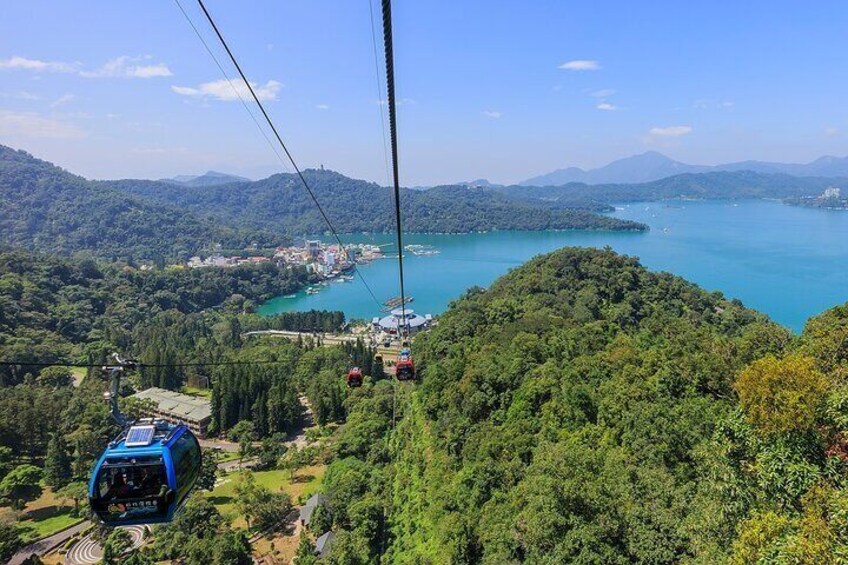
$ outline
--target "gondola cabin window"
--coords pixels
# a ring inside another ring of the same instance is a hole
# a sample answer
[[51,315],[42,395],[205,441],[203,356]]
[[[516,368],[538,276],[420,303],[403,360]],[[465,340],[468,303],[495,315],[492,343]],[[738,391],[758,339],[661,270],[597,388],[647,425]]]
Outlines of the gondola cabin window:
[[189,493],[195,483],[201,467],[201,458],[200,449],[197,441],[193,435],[186,431],[178,438],[171,449],[171,454],[173,461],[175,471],[178,478],[178,491],[177,493],[178,501],[182,502]]

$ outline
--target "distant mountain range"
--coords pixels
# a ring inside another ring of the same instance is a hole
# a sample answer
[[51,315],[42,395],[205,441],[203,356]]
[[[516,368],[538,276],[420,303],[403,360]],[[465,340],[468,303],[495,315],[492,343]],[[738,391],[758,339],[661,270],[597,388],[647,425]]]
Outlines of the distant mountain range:
[[649,182],[682,174],[714,172],[726,172],[749,171],[759,173],[780,174],[809,177],[848,177],[848,157],[825,156],[805,164],[782,163],[759,161],[744,161],[711,166],[686,164],[672,159],[656,151],[648,152],[614,161],[603,167],[587,170],[576,167],[561,169],[525,180],[519,184],[523,186],[557,186],[575,182],[584,184],[639,183]]
[[246,182],[251,180],[244,177],[213,171],[209,171],[204,174],[195,176],[191,175],[180,175],[166,179],[160,179],[160,182],[165,182],[178,184],[191,187],[214,186],[236,182]]
[[829,186],[848,186],[848,177],[800,177],[779,173],[762,173],[743,170],[739,171],[721,171],[701,173],[686,173],[642,183],[619,183],[599,184],[573,183],[551,186],[519,186],[492,187],[492,190],[508,195],[513,195],[547,202],[550,206],[573,209],[584,207],[590,210],[589,204],[611,204],[625,202],[662,200],[679,198],[708,200],[713,199],[781,199],[818,196]]
[[[405,231],[425,233],[462,233],[495,230],[580,229],[645,229],[643,225],[592,213],[607,210],[602,206],[561,206],[539,199],[527,198],[519,193],[502,193],[490,188],[452,185],[431,188],[425,191],[401,188],[401,200]],[[280,173],[258,181],[209,186],[191,186],[133,179],[103,182],[112,188],[146,200],[217,218],[224,223],[294,235],[324,233],[328,228],[295,174]],[[391,232],[394,228],[392,199],[389,189],[370,182],[350,178],[330,170],[306,169],[303,173],[334,226],[341,233],[368,232]]]
[[[29,154],[0,145],[0,246],[12,246],[64,255],[80,254],[105,259],[151,260],[162,259],[169,261],[186,258],[196,253],[211,252],[219,245],[227,249],[242,249],[254,242],[260,245],[278,245],[284,238],[279,235],[257,229],[251,229],[210,218],[205,214],[191,212],[177,206],[156,202],[119,191],[108,183],[89,181]],[[173,183],[156,183],[161,185],[176,188]]]
[[[195,254],[210,253],[216,249],[242,250],[253,243],[265,248],[285,243],[291,235],[324,233],[328,228],[295,175],[279,174],[256,182],[215,173],[185,180],[152,181],[148,180],[90,181],[23,152],[0,145],[0,246],[13,246],[65,255],[80,254],[104,259],[157,260],[181,260]],[[452,186],[433,188],[425,192],[403,189],[402,200],[406,231],[454,233],[495,230],[586,229],[636,230],[647,229],[645,225],[592,213],[593,208],[574,209],[517,194],[503,194],[490,189]],[[304,174],[338,232],[386,232],[394,230],[393,207],[389,189],[326,170],[305,170]],[[223,184],[214,181],[228,178]]]

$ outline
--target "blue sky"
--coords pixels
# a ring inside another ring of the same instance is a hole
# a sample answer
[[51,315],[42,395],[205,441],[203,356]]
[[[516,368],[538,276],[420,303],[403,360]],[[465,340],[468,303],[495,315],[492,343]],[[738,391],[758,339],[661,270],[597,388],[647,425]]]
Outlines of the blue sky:
[[[497,182],[513,182],[563,166],[601,166],[610,160],[653,149],[685,162],[711,164],[748,159],[806,162],[825,154],[848,155],[848,65],[844,64],[848,10],[844,2],[747,1],[621,2],[395,0],[394,11],[402,183],[433,184],[484,177]],[[275,156],[237,99],[173,2],[53,2],[31,0],[0,4],[0,143],[22,148],[89,178],[155,178],[217,170],[258,177],[281,170]],[[385,183],[386,178],[368,0],[287,0],[234,2],[209,0],[208,5],[252,81],[259,86],[271,113],[301,167],[325,165],[349,175]],[[224,57],[194,2],[181,0],[222,61]]]

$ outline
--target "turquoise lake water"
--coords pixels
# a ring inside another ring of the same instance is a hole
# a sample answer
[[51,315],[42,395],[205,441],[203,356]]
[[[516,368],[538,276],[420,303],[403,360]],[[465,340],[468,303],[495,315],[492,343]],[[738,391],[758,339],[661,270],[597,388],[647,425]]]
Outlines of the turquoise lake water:
[[[647,268],[675,273],[711,291],[720,290],[728,297],[741,299],[747,306],[760,310],[778,322],[799,332],[807,318],[848,300],[848,212],[800,208],[769,201],[711,202],[668,201],[622,205],[613,216],[644,222],[652,228],[648,233],[592,232],[588,231],[502,232],[460,235],[406,235],[404,244],[429,244],[441,251],[434,256],[405,255],[406,293],[415,297],[411,307],[420,314],[439,314],[469,286],[488,286],[495,279],[534,256],[566,246],[610,246],[618,252],[639,257]],[[344,311],[348,318],[368,319],[380,313],[360,280],[347,283],[331,283],[314,296],[300,292],[295,298],[278,297],[261,306],[260,313],[267,314],[295,310],[323,309]],[[383,259],[358,268],[381,300],[398,295],[396,261]],[[342,238],[346,242],[393,243],[392,235],[351,235]],[[388,253],[397,253],[394,245],[382,248]]]

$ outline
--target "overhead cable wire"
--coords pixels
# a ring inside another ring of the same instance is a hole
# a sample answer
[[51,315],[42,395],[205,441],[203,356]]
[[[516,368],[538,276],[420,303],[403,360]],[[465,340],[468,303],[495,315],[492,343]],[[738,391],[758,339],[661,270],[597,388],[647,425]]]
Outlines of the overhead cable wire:
[[219,61],[217,57],[184,8],[179,0],[174,0],[177,6],[206,50],[240,102],[282,166],[288,173],[288,165],[278,151],[276,147],[268,136],[265,130],[261,125],[247,103],[243,96]]
[[[170,363],[164,364],[153,364],[138,362],[131,363],[132,366],[140,368],[160,368],[193,367],[222,366],[255,365],[263,365],[287,363],[289,361],[214,361],[212,362]],[[24,367],[37,367],[41,368],[54,367],[81,368],[102,368],[104,364],[75,363],[59,362],[33,362],[18,360],[6,360],[0,362],[0,366],[11,367],[23,366]]]
[[389,167],[388,147],[386,135],[386,129],[382,85],[380,79],[379,57],[378,52],[376,34],[376,27],[374,17],[373,4],[373,0],[368,0],[369,8],[369,16],[371,28],[371,34],[375,74],[375,79],[377,96],[377,100],[380,117],[381,129],[383,148],[383,157],[385,168],[387,186],[391,184],[391,177]]
[[398,157],[395,88],[394,75],[391,0],[383,0],[382,5],[387,96],[389,123],[391,156],[396,226],[398,255],[399,282],[402,320],[404,328],[403,333],[408,335],[408,326],[406,316],[406,301],[404,279],[401,211],[400,202],[400,190]]
[[[251,95],[254,101],[294,170],[338,244],[342,252],[347,256],[346,248],[333,224],[306,179],[281,136],[278,130],[255,91],[242,68],[202,0],[197,0],[200,7],[218,39]],[[359,270],[354,261],[353,266],[354,271],[359,277],[371,297],[378,306],[382,306],[367,281]]]

